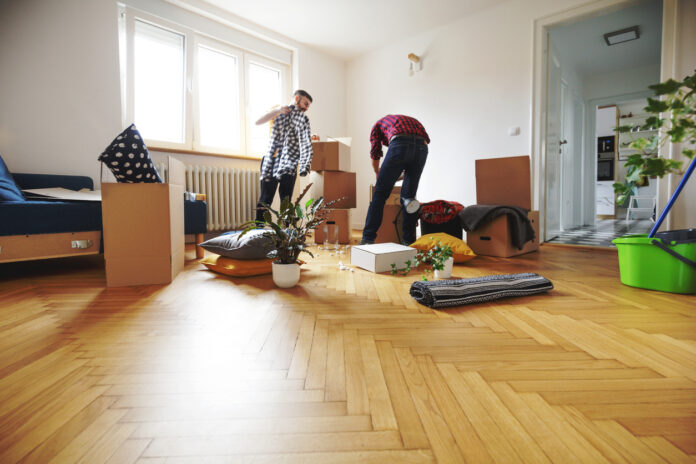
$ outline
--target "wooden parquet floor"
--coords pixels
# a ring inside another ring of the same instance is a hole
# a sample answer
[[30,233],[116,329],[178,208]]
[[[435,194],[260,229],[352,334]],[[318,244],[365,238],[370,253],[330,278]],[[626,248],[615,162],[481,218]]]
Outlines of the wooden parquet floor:
[[276,289],[269,277],[233,279],[211,273],[191,259],[172,285],[106,289],[101,256],[0,266],[0,463],[378,463],[694,463],[696,455],[696,297],[634,289],[619,284],[616,253],[544,245],[541,252],[510,259],[480,257],[453,270],[457,278],[503,273],[538,272],[556,285],[551,293],[437,312],[419,305],[408,296],[408,286],[422,274],[416,271],[405,277],[339,270],[337,261],[350,259],[324,252],[303,267],[300,286],[287,290]]

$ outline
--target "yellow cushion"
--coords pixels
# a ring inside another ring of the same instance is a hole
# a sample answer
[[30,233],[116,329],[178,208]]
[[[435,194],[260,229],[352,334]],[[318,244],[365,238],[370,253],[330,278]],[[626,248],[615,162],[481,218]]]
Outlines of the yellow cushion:
[[419,238],[413,243],[410,246],[422,251],[427,251],[439,243],[442,245],[447,245],[452,249],[454,261],[456,263],[460,263],[468,261],[477,256],[468,246],[464,241],[445,233],[433,233],[424,235]]
[[216,272],[230,276],[240,277],[253,276],[268,274],[272,273],[272,263],[273,259],[245,260],[239,260],[216,255],[211,255],[199,261],[209,269]]

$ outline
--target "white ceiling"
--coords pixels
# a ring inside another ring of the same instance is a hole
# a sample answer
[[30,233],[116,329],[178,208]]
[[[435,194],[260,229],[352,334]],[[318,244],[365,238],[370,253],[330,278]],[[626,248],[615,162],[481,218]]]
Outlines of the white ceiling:
[[[619,70],[659,63],[661,54],[662,0],[647,0],[637,5],[607,14],[590,18],[571,24],[564,24],[550,31],[551,42],[555,45],[565,64],[572,64],[581,76],[604,74]],[[640,35],[639,39],[610,46],[606,45],[603,34],[627,28],[635,25],[639,26]]]
[[349,59],[372,50],[448,23],[466,15],[503,3],[508,0],[203,0],[208,3],[264,27],[334,56],[344,59]]

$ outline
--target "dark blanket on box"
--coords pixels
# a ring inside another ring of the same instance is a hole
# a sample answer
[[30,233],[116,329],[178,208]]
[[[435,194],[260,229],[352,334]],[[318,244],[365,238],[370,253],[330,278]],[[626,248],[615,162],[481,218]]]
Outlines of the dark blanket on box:
[[413,283],[410,289],[410,295],[420,303],[432,308],[441,308],[486,302],[509,297],[530,295],[549,291],[553,288],[553,284],[545,278],[535,273],[522,273],[518,274],[496,275],[466,279],[427,281],[418,281]]
[[459,213],[459,217],[462,227],[468,231],[475,231],[480,227],[484,226],[500,216],[507,215],[509,223],[511,227],[511,237],[513,245],[518,249],[522,249],[525,243],[535,239],[535,233],[529,220],[527,212],[525,209],[513,206],[481,205],[473,205],[465,208]]

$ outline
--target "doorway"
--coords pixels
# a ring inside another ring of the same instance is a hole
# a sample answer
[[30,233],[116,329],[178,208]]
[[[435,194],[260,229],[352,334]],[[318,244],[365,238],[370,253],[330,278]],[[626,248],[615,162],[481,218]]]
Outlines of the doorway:
[[[544,60],[541,64],[544,70],[541,127],[541,158],[538,162],[541,204],[543,209],[541,224],[543,241],[559,241],[570,232],[595,229],[599,220],[609,219],[619,221],[620,209],[598,216],[597,200],[604,192],[598,192],[598,175],[609,182],[609,197],[613,197],[613,189],[605,171],[610,164],[606,162],[598,163],[597,140],[595,125],[598,102],[611,103],[627,96],[645,96],[648,86],[661,80],[662,0],[651,0],[638,3],[613,4],[611,10],[586,12],[537,29],[544,44]],[[631,26],[638,26],[638,38],[609,46],[604,39],[605,35]],[[617,236],[622,234],[623,227],[614,227]],[[615,162],[618,174],[618,155]]]

